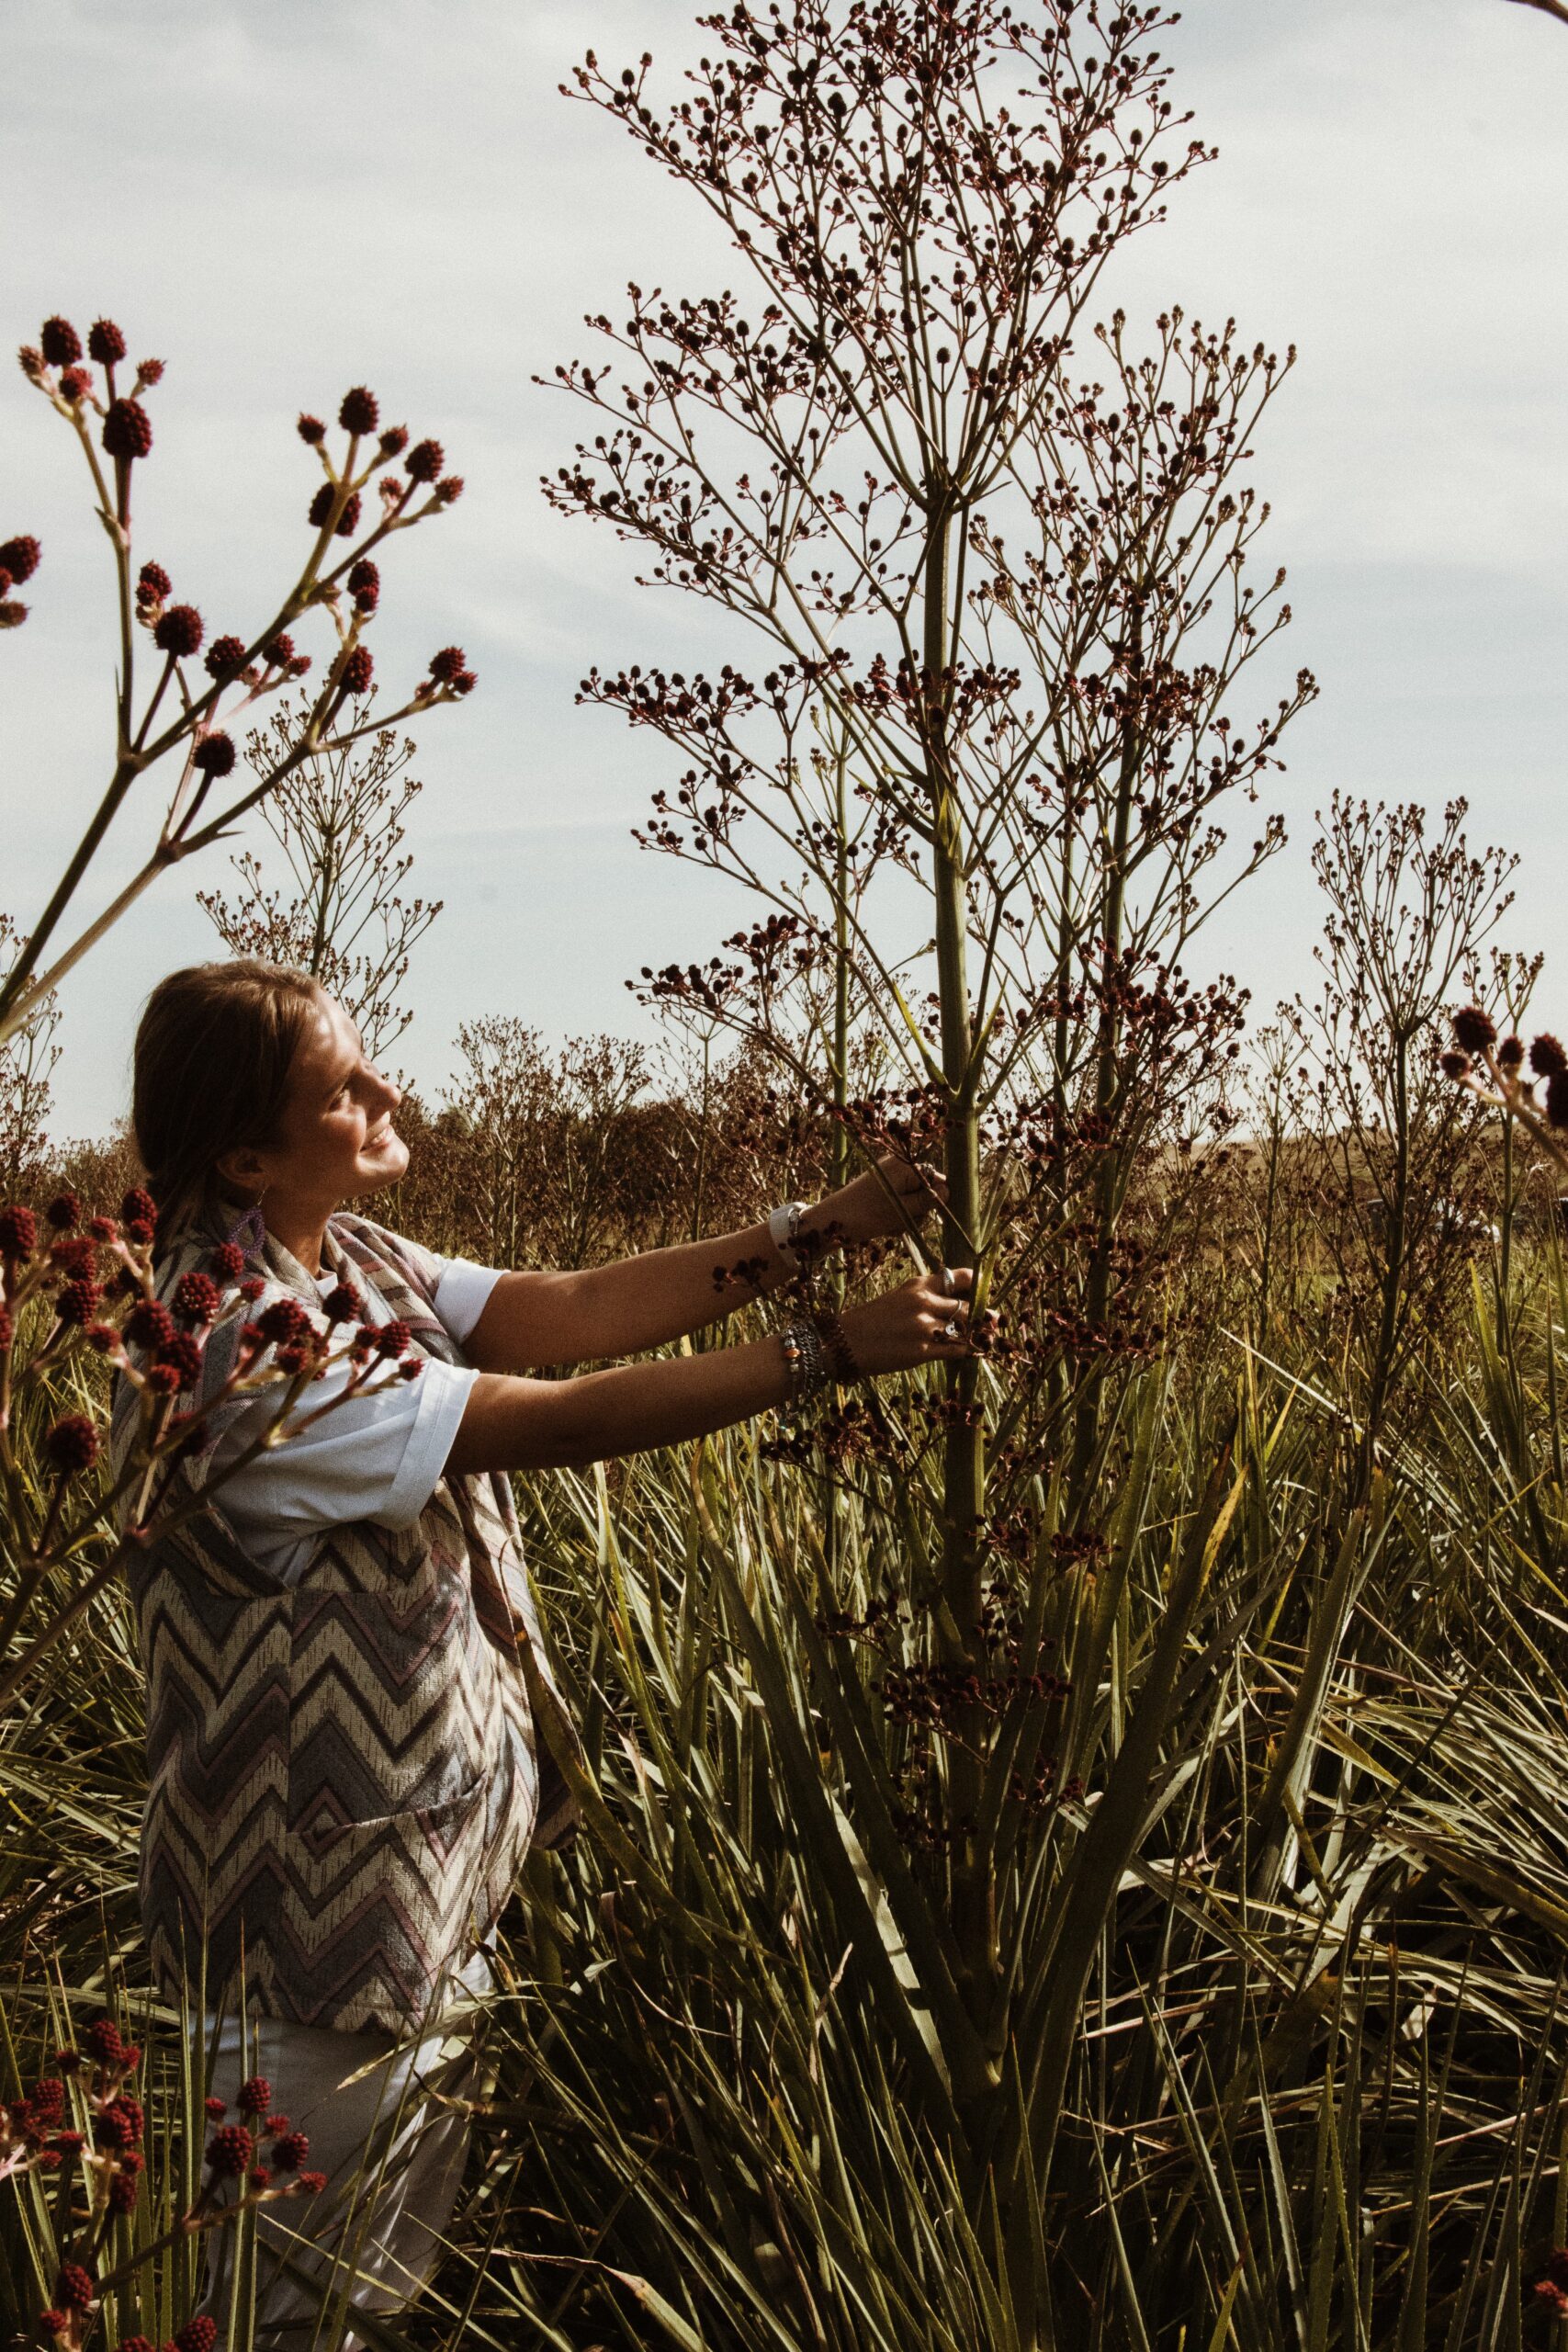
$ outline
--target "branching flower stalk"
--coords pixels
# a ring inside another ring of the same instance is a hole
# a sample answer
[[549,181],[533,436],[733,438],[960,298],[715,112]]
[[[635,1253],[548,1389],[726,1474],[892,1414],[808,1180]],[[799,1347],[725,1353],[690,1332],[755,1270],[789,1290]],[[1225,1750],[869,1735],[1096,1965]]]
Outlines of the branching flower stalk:
[[[704,17],[713,46],[676,100],[654,104],[649,58],[615,77],[590,55],[569,94],[600,108],[723,226],[747,285],[698,300],[631,286],[623,315],[589,318],[611,356],[556,370],[593,426],[545,491],[558,510],[604,521],[647,553],[646,581],[699,595],[755,635],[762,659],[705,675],[637,665],[586,676],[581,696],[656,733],[685,763],[641,839],[744,883],[767,911],[719,960],[645,973],[649,996],[693,1007],[761,1046],[860,1151],[934,1144],[946,1159],[942,1260],[976,1265],[976,1304],[1004,1308],[1010,1345],[947,1375],[934,1556],[911,1564],[952,1689],[938,1737],[948,1905],[970,2031],[962,2098],[989,2098],[1014,1997],[999,1924],[998,1871],[1028,1815],[1007,1791],[1017,1724],[999,1733],[982,1699],[987,1579],[1050,1529],[1098,1543],[1110,1381],[1158,1343],[1135,1306],[1152,1253],[1123,1242],[1126,1205],[1154,1151],[1177,1149],[1187,1117],[1225,1115],[1218,1089],[1240,1014],[1235,990],[1191,991],[1179,967],[1201,922],[1282,838],[1272,817],[1220,884],[1218,804],[1258,797],[1284,727],[1314,692],[1307,673],[1256,727],[1233,724],[1225,698],[1290,616],[1279,575],[1259,594],[1243,577],[1267,512],[1239,473],[1288,362],[1168,311],[1144,353],[1120,313],[1085,335],[1085,314],[1108,264],[1209,153],[1173,114],[1156,50],[1159,9],[794,4]],[[836,1085],[849,1037],[875,1043],[890,1079],[859,1102]],[[791,1020],[802,992],[833,1007],[828,1026]]]
[[[462,478],[446,473],[442,445],[427,437],[412,445],[404,426],[381,427],[376,396],[357,386],[341,402],[337,447],[321,420],[302,414],[298,431],[317,456],[324,477],[308,509],[313,537],[299,574],[264,625],[210,640],[198,608],[175,599],[174,582],[160,564],[133,558],[132,489],[153,442],[146,399],[164,375],[162,361],[145,360],[126,379],[126,338],[112,320],[96,321],[84,346],[72,322],[55,316],[19,357],[28,380],[77,435],[116,571],[119,639],[115,758],[107,787],[58,883],[0,985],[0,1045],[34,1019],[60,981],[164,871],[224,837],[305,761],[354,743],[373,723],[354,720],[353,701],[369,691],[375,661],[362,636],[379,602],[378,552],[394,536],[447,509],[463,492]],[[152,848],[132,877],[62,949],[54,937],[138,780],[164,759],[177,762],[175,780]],[[237,765],[234,741],[223,725],[310,670],[312,657],[296,650],[290,630],[319,607],[329,616],[337,639],[320,687],[255,782],[220,791]],[[435,655],[427,674],[380,726],[463,696],[475,682],[459,648]],[[28,578],[40,558],[37,540],[22,536],[0,545],[1,594],[8,627],[26,616],[8,598],[11,582]],[[137,653],[145,638],[154,658],[150,689],[139,688]]]

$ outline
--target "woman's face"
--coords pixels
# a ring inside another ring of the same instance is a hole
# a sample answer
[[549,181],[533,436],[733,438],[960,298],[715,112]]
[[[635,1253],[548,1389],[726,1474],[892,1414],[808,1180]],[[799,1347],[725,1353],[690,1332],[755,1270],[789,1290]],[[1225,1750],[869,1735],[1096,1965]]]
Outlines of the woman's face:
[[228,1155],[222,1170],[248,1189],[265,1187],[269,1224],[276,1213],[292,1210],[308,1216],[398,1181],[408,1167],[408,1148],[392,1128],[392,1115],[401,1100],[400,1089],[378,1074],[365,1058],[357,1029],[336,1001],[323,991],[302,1036],[290,1069],[287,1100],[276,1143]]

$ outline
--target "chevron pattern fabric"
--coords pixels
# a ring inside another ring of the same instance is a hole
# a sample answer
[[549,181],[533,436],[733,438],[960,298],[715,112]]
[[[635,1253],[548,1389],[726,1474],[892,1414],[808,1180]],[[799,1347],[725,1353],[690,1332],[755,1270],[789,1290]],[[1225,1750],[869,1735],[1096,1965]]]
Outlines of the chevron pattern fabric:
[[[208,2000],[243,1998],[252,2013],[345,2030],[403,2030],[428,2013],[444,1982],[499,1916],[531,1841],[558,1842],[576,1810],[534,1720],[518,1651],[532,1645],[553,1714],[550,1737],[576,1742],[546,1663],[508,1480],[495,1476],[443,1479],[413,1528],[390,1532],[363,1521],[328,1531],[303,1577],[285,1588],[246,1555],[223,1516],[220,1487],[200,1513],[152,1538],[131,1577],[148,1683],[150,1791],[142,1839],[141,1884],[144,1925],[155,1975],[171,1997],[194,1980],[205,1944]],[[425,1251],[365,1219],[341,1214],[328,1224],[327,1262],[379,1293],[424,1355],[462,1361],[433,1308],[436,1265]],[[317,1286],[273,1237],[255,1236],[252,1267],[269,1285],[252,1313],[288,1292],[319,1307]],[[181,1462],[167,1504],[201,1499],[218,1441],[244,1398],[214,1407],[197,1452]],[[159,1266],[159,1295],[167,1298],[183,1272],[207,1264],[218,1232],[184,1238]],[[200,1401],[215,1396],[234,1359],[238,1317],[209,1342]],[[116,1403],[116,1454],[128,1458],[141,1409],[136,1390],[123,1381]]]

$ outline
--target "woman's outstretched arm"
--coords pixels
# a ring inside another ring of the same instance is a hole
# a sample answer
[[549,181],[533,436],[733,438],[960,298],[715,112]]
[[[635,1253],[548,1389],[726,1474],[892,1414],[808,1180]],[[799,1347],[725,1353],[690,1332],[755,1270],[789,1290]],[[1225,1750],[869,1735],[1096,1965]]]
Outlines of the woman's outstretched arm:
[[[529,1368],[613,1359],[659,1346],[720,1319],[742,1298],[767,1293],[789,1279],[791,1269],[761,1221],[744,1229],[573,1272],[528,1272],[502,1275],[465,1345],[465,1356],[482,1373],[513,1373]],[[911,1228],[942,1200],[943,1188],[939,1172],[891,1159],[805,1212],[799,1229],[802,1238],[830,1237],[828,1246],[860,1242]],[[720,1288],[715,1272],[745,1266],[753,1271],[750,1289]]]
[[[791,1389],[782,1340],[773,1336],[754,1342],[549,1382],[483,1374],[473,1385],[445,1467],[458,1474],[574,1466],[697,1438],[787,1402]],[[840,1322],[861,1374],[870,1376],[971,1353],[969,1317],[954,1306],[973,1286],[969,1269],[956,1269],[951,1295],[937,1276],[923,1274],[896,1290],[846,1309]]]

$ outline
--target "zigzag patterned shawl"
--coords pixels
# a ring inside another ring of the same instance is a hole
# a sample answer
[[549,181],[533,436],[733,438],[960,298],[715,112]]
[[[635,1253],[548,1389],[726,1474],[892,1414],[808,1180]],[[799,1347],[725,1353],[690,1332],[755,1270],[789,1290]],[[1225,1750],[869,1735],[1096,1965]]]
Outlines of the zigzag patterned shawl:
[[[506,1477],[445,1477],[413,1528],[392,1532],[362,1521],[329,1530],[304,1576],[287,1588],[246,1555],[223,1514],[220,1487],[200,1513],[152,1540],[130,1574],[149,1690],[149,1796],[141,1846],[141,1910],[154,1975],[170,1998],[195,1982],[205,1941],[206,1996],[307,2025],[400,2032],[429,2013],[446,1980],[498,1917],[531,1842],[556,1843],[575,1819],[575,1806],[536,1728],[518,1650],[531,1644],[554,1718],[549,1736],[576,1742],[548,1672]],[[427,1251],[368,1221],[344,1213],[328,1223],[325,1262],[374,1286],[425,1357],[463,1362],[433,1308],[437,1266]],[[253,1228],[235,1233],[268,1289],[251,1313],[286,1294],[320,1307],[317,1285],[277,1240]],[[250,1397],[214,1408],[197,1452],[182,1461],[167,1503],[200,1498],[220,1437]],[[183,1272],[208,1265],[218,1230],[181,1238],[159,1267],[158,1294],[167,1300]],[[197,1401],[207,1403],[232,1368],[242,1317],[213,1333]],[[121,1380],[113,1420],[117,1471],[135,1441],[139,1393]]]

